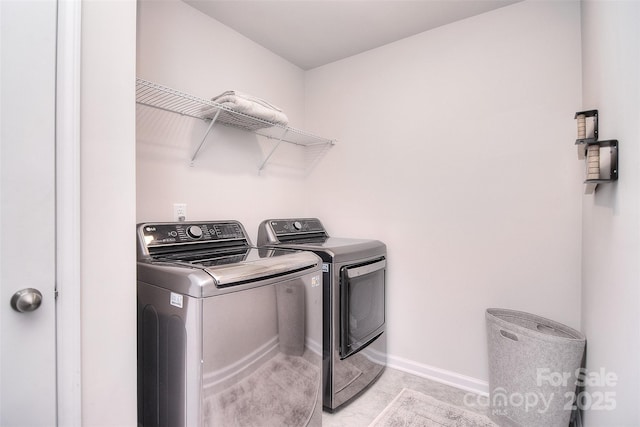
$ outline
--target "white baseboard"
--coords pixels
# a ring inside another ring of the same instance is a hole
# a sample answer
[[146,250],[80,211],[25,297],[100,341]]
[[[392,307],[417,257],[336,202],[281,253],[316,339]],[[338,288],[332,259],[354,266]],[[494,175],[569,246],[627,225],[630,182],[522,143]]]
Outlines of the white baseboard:
[[423,364],[396,356],[387,355],[387,366],[391,368],[395,369],[451,386],[481,395],[485,396],[489,396],[489,386],[488,382],[454,372]]

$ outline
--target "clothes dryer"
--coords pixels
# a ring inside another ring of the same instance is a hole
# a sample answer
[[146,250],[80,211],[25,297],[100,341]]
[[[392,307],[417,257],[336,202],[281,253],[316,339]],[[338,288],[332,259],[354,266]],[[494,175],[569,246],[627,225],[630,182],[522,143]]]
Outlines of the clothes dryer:
[[375,381],[383,371],[387,361],[386,344],[385,291],[386,245],[378,240],[371,240],[330,237],[318,218],[301,218],[297,219],[267,219],[260,224],[258,232],[258,246],[264,248],[283,248],[314,252],[323,260],[323,407],[331,412],[355,398]]

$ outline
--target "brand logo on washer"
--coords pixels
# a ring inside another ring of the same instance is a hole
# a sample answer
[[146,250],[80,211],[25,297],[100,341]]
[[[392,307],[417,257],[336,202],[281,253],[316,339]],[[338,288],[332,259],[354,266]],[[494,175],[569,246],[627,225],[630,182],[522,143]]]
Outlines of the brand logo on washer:
[[322,271],[325,272],[329,272],[329,264],[327,263],[323,263],[322,267]]

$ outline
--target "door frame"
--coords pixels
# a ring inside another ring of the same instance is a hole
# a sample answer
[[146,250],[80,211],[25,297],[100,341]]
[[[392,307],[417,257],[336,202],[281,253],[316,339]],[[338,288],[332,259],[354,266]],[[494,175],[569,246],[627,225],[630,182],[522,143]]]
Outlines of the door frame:
[[82,427],[81,337],[81,239],[80,166],[81,62],[81,0],[64,1],[58,0],[56,70],[56,158],[55,162],[56,176],[56,294],[57,426]]

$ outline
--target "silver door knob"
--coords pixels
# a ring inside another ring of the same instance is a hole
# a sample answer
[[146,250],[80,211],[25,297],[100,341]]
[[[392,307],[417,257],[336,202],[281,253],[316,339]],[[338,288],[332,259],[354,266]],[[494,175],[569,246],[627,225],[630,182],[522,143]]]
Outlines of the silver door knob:
[[36,289],[32,288],[27,288],[18,291],[12,296],[10,304],[13,309],[18,312],[31,312],[39,308],[41,304],[42,300],[42,296],[41,292]]

